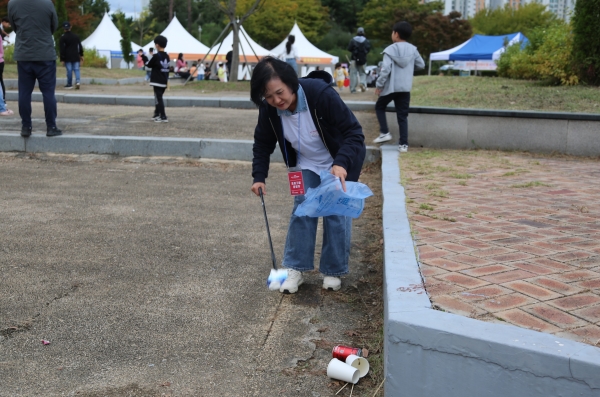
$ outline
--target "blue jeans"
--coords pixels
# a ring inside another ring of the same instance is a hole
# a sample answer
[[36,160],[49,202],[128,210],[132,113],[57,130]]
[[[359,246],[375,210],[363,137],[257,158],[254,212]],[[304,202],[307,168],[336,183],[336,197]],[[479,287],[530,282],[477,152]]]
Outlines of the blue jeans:
[[298,66],[295,58],[290,58],[285,60],[285,62],[293,68],[297,75],[298,73]]
[[145,81],[150,81],[151,75],[151,70],[152,69],[146,68],[146,74]]
[[26,128],[31,128],[32,124],[31,115],[32,111],[31,104],[31,99],[36,80],[38,81],[39,87],[43,97],[43,100],[46,124],[48,128],[56,127],[57,107],[55,95],[56,81],[56,61],[18,61],[18,93],[19,113],[22,120],[22,126]]
[[201,81],[204,80],[204,76],[206,75],[202,74],[198,74],[197,77],[197,81]]
[[67,85],[72,85],[72,77],[73,71],[75,72],[76,82],[77,83],[81,82],[80,81],[80,62],[65,62],[67,81]]
[[[298,206],[305,200],[305,196],[294,196],[294,206],[290,220],[283,258],[283,267],[290,268],[301,272],[314,270],[314,254],[316,242],[318,219],[306,216],[298,217],[293,214]],[[349,255],[350,251],[352,218],[344,216],[325,216],[323,220],[323,242],[319,270],[323,274],[327,276],[341,276],[349,273]],[[305,189],[317,187],[320,183],[320,176],[310,170],[302,170]]]

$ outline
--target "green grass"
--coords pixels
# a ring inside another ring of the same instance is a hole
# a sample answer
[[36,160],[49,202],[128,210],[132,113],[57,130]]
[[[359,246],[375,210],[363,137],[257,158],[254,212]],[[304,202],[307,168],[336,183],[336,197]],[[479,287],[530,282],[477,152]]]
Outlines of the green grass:
[[[144,77],[146,72],[135,69],[113,69],[82,67],[80,72],[82,77],[89,78],[113,78],[117,79],[135,77]],[[17,64],[5,64],[3,76],[4,79],[17,79]],[[57,67],[57,78],[65,77],[65,68],[59,64]]]
[[419,208],[423,210],[428,210],[430,211],[434,209],[434,207],[433,206],[426,203],[421,203],[423,204],[420,204]]
[[541,186],[551,186],[549,185],[539,181],[532,181],[527,183],[517,184],[511,185],[512,188],[527,188]]
[[473,177],[473,175],[465,173],[454,173],[450,175],[450,176],[457,179],[468,179]]
[[411,106],[425,106],[459,108],[503,109],[512,110],[560,111],[570,112],[600,113],[600,88],[584,86],[547,86],[538,82],[508,79],[495,77],[416,76],[414,80],[411,96]]

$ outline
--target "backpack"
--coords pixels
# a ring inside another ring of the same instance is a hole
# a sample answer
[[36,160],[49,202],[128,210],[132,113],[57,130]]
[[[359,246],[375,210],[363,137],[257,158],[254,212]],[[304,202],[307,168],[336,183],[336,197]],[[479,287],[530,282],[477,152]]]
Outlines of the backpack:
[[356,42],[353,54],[354,60],[355,60],[357,65],[362,65],[366,64],[367,60],[367,44],[366,46],[367,41],[366,40],[361,43],[357,42]]

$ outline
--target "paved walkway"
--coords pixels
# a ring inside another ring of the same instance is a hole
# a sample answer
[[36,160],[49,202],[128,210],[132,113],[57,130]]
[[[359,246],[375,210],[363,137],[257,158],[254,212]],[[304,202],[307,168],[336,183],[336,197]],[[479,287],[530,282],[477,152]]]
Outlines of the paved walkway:
[[409,215],[418,248],[423,276],[434,306],[443,310],[488,321],[505,321],[515,325],[558,335],[594,345],[600,345],[600,191],[597,181],[600,173],[600,164],[598,160],[478,151],[444,151],[413,150],[401,157],[402,177],[407,191]]
[[[258,109],[194,108],[173,107],[166,110],[170,123],[156,123],[152,121],[153,107],[84,105],[60,103],[58,107],[59,116],[57,122],[64,134],[93,135],[115,135],[202,138],[229,139],[252,139],[258,116]],[[368,145],[378,134],[378,127],[375,112],[355,112],[356,117],[363,126]],[[21,122],[15,102],[9,102],[9,107],[17,113],[13,116],[0,118],[0,132],[20,132]],[[43,104],[35,101],[32,105],[34,134],[45,133],[45,126]]]

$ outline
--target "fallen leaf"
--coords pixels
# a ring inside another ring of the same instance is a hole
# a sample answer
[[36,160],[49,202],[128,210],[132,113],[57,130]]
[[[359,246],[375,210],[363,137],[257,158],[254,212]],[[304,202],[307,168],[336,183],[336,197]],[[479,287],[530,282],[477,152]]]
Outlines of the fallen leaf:
[[169,387],[171,386],[171,382],[167,381],[163,383],[158,386],[165,387]]
[[317,332],[322,333],[328,331],[329,327],[324,327],[317,329]]
[[359,335],[361,334],[356,331],[350,330],[345,332],[346,335],[351,337],[356,336],[361,336]]
[[368,358],[369,352],[369,350],[365,348],[363,348],[362,351],[362,355],[364,358]]

